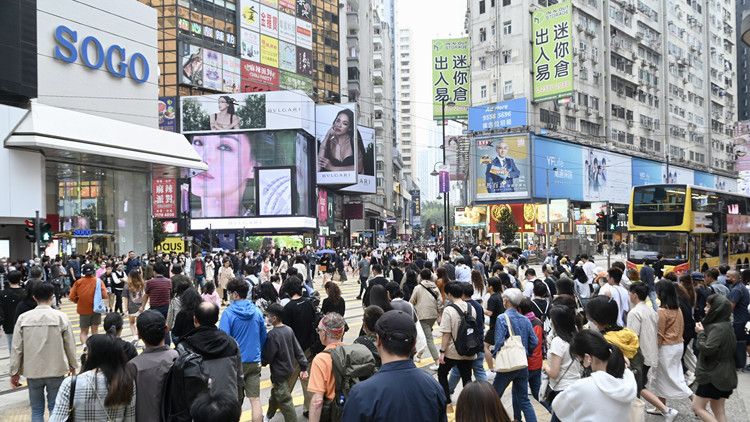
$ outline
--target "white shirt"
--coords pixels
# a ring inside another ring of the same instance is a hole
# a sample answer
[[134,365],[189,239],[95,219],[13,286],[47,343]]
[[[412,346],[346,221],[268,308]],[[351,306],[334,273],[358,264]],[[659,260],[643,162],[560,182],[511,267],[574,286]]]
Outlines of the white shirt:
[[612,299],[617,303],[619,311],[617,322],[621,327],[625,327],[625,321],[623,317],[626,312],[630,311],[631,305],[630,307],[629,295],[627,291],[623,286],[607,284],[602,285],[599,291],[599,295],[604,295],[608,292]]
[[460,265],[462,266],[456,266],[455,269],[456,277],[456,281],[461,282],[470,282],[471,280],[471,271],[468,266],[464,265]]
[[589,261],[588,261],[584,263],[583,267],[582,267],[588,279],[587,281],[588,283],[592,283],[593,282],[596,275],[596,266],[593,262]]
[[639,345],[644,356],[644,364],[653,368],[657,366],[658,362],[658,314],[654,311],[652,307],[647,305],[643,302],[638,302],[627,315],[627,327],[636,333],[639,339]]
[[580,379],[581,367],[580,363],[571,357],[569,352],[570,344],[559,337],[554,337],[551,342],[549,350],[549,354],[553,354],[561,358],[561,364],[559,373],[557,378],[549,378],[549,386],[555,391],[563,391]]

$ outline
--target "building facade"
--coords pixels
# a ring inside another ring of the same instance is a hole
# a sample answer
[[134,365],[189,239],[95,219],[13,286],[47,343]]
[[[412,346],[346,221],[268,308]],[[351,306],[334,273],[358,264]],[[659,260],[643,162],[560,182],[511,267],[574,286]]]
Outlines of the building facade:
[[529,41],[534,39],[530,13],[548,5],[547,1],[479,1],[469,2],[467,26],[471,41],[471,104],[475,106],[522,98],[526,99],[528,125],[532,131],[569,142],[645,158],[728,177],[734,176],[731,134],[737,117],[737,51],[733,8],[721,1],[695,2],[636,0],[598,2],[591,0],[572,3],[573,94],[569,102],[560,101],[532,102],[533,68],[532,50]]

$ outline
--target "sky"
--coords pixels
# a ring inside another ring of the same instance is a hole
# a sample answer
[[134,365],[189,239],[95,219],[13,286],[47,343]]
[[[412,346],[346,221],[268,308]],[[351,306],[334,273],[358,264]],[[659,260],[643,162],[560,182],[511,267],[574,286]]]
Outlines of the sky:
[[412,102],[412,127],[416,127],[414,143],[413,148],[424,147],[432,144],[432,135],[429,131],[441,129],[432,121],[431,108],[431,84],[432,76],[430,64],[431,60],[431,40],[441,38],[456,38],[464,36],[464,23],[468,3],[464,0],[396,0],[397,6],[396,24],[397,26],[396,37],[398,37],[398,28],[412,28],[415,60],[414,73],[411,80],[416,81],[416,97]]

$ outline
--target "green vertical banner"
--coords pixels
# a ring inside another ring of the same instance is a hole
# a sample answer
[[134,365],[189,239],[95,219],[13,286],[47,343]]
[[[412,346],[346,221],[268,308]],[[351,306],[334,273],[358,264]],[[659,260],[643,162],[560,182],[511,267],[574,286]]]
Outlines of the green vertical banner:
[[[433,119],[442,120],[442,107],[445,102],[445,119],[468,119],[468,111],[470,104],[470,74],[469,39],[467,37],[452,39],[437,39],[432,41],[433,107]],[[453,102],[456,104],[448,107],[447,102]]]
[[571,3],[567,1],[535,11],[532,16],[533,42],[533,62],[534,86],[533,102],[540,102],[569,97],[573,95],[572,44],[571,27],[572,8]]

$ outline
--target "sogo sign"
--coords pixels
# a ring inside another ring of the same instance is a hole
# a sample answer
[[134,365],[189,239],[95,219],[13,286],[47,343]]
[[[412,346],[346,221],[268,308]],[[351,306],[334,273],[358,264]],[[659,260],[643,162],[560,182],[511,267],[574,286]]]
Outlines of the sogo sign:
[[[55,57],[69,63],[74,63],[78,59],[79,51],[81,59],[86,66],[92,69],[99,69],[105,64],[108,71],[115,77],[124,78],[128,75],[139,84],[147,81],[149,76],[149,65],[145,57],[140,53],[134,53],[126,64],[126,51],[123,47],[116,45],[109,46],[105,52],[104,47],[98,39],[92,36],[87,36],[81,41],[79,50],[77,49],[78,33],[60,24],[55,31],[55,39],[59,45],[55,47]],[[143,75],[137,75],[135,70],[138,61],[141,61],[143,68]],[[96,53],[93,58],[89,54],[91,46]]]

